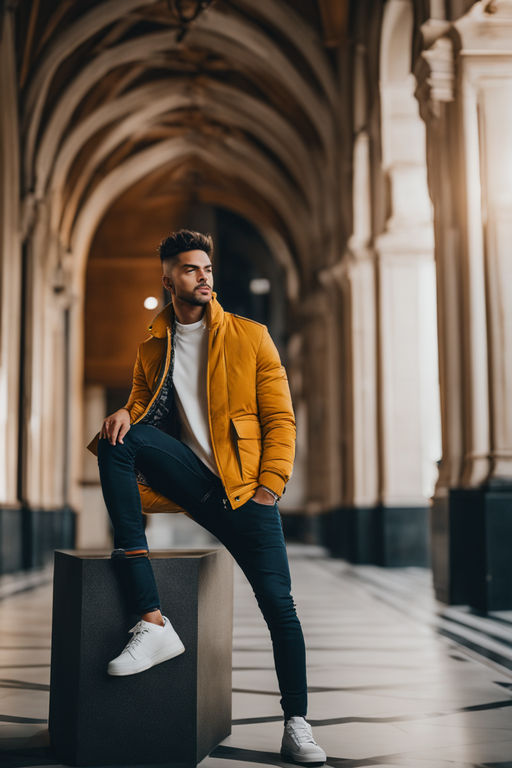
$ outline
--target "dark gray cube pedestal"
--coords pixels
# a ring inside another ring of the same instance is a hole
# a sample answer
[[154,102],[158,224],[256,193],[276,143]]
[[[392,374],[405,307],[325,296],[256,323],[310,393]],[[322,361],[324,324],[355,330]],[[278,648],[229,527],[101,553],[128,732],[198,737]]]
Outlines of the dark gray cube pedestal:
[[164,615],[168,616],[185,645],[183,654],[138,674],[120,677],[109,676],[106,670],[108,661],[119,654],[129,638],[127,631],[138,618],[127,611],[120,582],[109,553],[62,550],[55,551],[49,726],[51,747],[59,761],[73,765],[146,765],[165,763],[186,767],[195,765],[231,732],[233,571],[233,560],[224,548],[152,551],[151,558]]

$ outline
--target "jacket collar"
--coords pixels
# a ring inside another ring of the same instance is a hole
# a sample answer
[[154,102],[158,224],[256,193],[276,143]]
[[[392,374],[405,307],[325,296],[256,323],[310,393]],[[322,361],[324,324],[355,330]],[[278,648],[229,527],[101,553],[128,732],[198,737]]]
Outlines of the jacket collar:
[[[172,327],[175,316],[172,300],[156,315],[152,322],[148,327],[148,329],[152,336],[158,338],[165,338],[167,334],[167,326]],[[209,330],[217,328],[222,322],[224,318],[224,310],[216,298],[217,294],[213,290],[211,300],[206,305],[205,314],[206,324]]]

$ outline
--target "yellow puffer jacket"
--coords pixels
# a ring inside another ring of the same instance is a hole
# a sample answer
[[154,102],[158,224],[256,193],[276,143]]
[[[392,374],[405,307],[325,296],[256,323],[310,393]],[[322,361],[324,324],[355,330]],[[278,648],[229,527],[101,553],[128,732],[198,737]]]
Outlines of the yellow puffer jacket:
[[[254,493],[258,485],[264,485],[281,495],[292,471],[296,434],[294,414],[286,373],[266,326],[243,317],[224,311],[213,292],[211,301],[206,305],[205,317],[209,332],[207,374],[207,391],[211,440],[217,468],[231,506],[235,509],[245,503]],[[169,302],[149,326],[151,337],[139,345],[134,371],[131,394],[125,406],[129,410],[131,424],[140,423],[157,404],[171,361],[171,329],[174,317],[173,305]],[[139,482],[143,512],[186,512],[179,505]],[[97,455],[98,432],[87,448]]]

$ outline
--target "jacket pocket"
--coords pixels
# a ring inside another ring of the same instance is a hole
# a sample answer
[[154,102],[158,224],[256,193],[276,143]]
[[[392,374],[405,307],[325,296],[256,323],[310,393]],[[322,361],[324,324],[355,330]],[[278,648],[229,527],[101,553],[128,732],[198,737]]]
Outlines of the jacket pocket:
[[243,481],[252,482],[258,479],[261,456],[261,428],[257,416],[253,415],[245,415],[230,418],[234,432],[235,446],[241,477]]

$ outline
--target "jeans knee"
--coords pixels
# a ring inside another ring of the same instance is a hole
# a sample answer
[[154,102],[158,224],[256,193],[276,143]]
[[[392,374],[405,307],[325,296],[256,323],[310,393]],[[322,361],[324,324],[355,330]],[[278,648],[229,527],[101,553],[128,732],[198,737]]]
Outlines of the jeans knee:
[[272,592],[261,592],[256,594],[257,601],[266,620],[273,622],[284,622],[290,619],[296,619],[295,603],[291,594],[280,594]]
[[113,445],[105,438],[98,439],[97,454],[97,459],[99,464],[111,461],[113,459],[123,459],[127,460],[132,454],[131,445],[129,440],[127,440],[128,432],[123,439],[123,443],[118,442]]
[[128,548],[128,549],[119,547],[112,550],[111,555],[111,559],[132,559],[144,557],[149,557],[149,552],[147,548],[141,547]]
[[99,461],[106,457],[111,453],[113,448],[117,447],[117,445],[112,445],[107,438],[99,438],[97,446],[97,457]]

